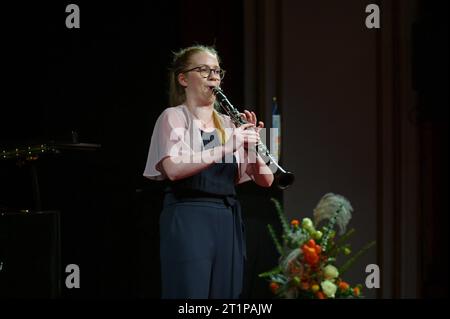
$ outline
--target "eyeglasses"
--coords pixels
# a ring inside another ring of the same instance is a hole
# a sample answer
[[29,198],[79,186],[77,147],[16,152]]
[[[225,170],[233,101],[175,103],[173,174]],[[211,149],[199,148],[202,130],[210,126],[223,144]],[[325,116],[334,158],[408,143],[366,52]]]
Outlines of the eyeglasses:
[[225,70],[219,68],[215,69],[213,69],[206,65],[201,65],[203,66],[198,66],[188,70],[183,71],[182,73],[185,73],[193,71],[199,72],[202,77],[204,78],[208,78],[210,77],[212,72],[214,72],[214,74],[219,76],[221,80],[224,78],[225,74]]

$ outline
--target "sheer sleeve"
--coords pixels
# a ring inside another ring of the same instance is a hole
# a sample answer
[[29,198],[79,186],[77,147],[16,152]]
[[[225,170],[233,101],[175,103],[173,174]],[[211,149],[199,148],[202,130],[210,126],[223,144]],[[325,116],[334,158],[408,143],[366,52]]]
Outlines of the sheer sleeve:
[[156,121],[151,139],[150,147],[145,168],[143,175],[149,179],[160,180],[166,179],[166,176],[163,174],[160,166],[163,159],[170,156],[178,156],[192,153],[192,151],[187,140],[188,136],[186,133],[188,125],[186,119],[180,111],[176,107],[172,107],[163,111],[163,112]]

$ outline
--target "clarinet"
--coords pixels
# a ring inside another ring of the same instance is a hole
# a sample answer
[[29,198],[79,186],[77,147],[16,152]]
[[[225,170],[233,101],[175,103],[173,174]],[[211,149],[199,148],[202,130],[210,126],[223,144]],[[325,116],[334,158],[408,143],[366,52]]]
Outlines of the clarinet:
[[[276,161],[273,156],[268,149],[262,142],[258,142],[256,146],[256,151],[264,160],[268,159],[267,165],[270,166],[274,165],[277,169],[274,175],[274,180],[277,187],[283,190],[293,184],[295,178],[294,174],[283,169]],[[211,89],[221,107],[231,119],[237,128],[238,127],[249,122],[244,120],[238,110],[233,106],[220,88],[215,86],[210,88]]]

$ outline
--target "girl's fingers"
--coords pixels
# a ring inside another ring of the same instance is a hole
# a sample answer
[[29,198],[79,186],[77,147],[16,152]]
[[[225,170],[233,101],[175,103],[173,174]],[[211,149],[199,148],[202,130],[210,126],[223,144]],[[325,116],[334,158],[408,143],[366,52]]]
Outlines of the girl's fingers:
[[254,113],[255,112],[251,112],[247,110],[244,111],[246,115],[247,121],[252,123],[256,125],[256,117]]
[[245,110],[246,116],[248,121],[254,124],[255,124],[252,117],[251,113],[249,111]]
[[252,123],[247,123],[242,125],[238,128],[242,128],[240,129],[245,130],[250,127],[252,127],[255,125]]

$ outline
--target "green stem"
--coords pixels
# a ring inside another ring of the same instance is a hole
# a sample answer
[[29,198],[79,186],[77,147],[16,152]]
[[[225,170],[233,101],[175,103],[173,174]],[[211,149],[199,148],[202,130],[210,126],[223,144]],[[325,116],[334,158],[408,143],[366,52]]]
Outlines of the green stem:
[[277,250],[280,255],[283,255],[283,250],[282,246],[276,236],[275,232],[273,228],[269,223],[267,226],[267,227],[273,241]]
[[360,250],[351,258],[341,266],[339,270],[339,274],[341,275],[347,271],[354,263],[354,262],[370,249],[370,248],[374,246],[376,242],[374,241],[367,243],[361,250]]

